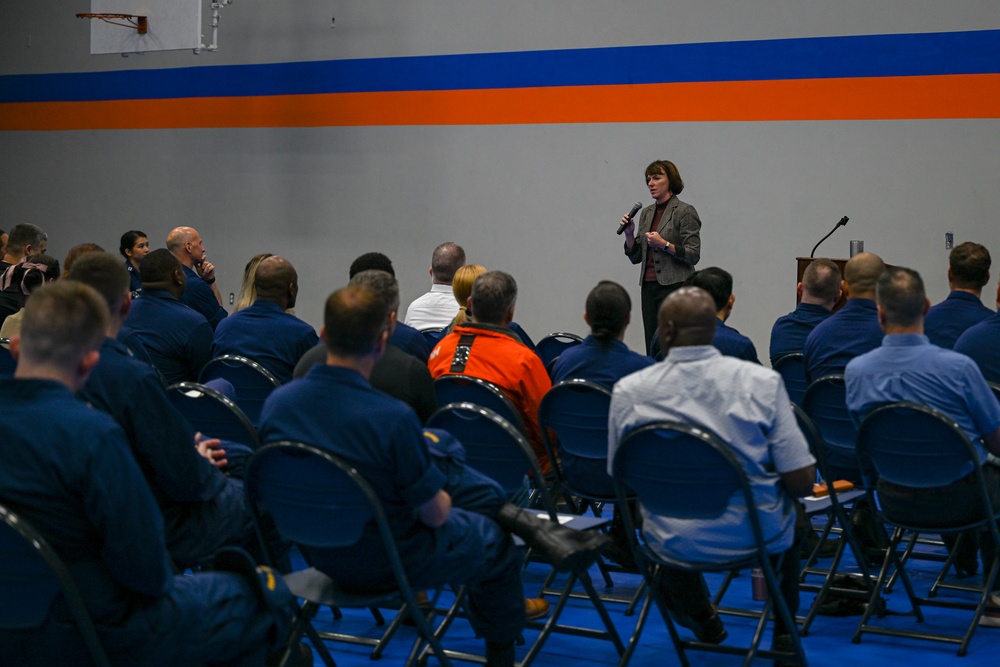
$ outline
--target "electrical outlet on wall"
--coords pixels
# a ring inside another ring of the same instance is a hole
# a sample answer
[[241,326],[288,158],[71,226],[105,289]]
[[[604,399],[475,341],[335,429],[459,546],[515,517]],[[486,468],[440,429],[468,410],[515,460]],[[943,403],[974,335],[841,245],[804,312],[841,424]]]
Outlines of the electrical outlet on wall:
[[950,250],[953,248],[954,236],[952,232],[945,232],[945,249]]

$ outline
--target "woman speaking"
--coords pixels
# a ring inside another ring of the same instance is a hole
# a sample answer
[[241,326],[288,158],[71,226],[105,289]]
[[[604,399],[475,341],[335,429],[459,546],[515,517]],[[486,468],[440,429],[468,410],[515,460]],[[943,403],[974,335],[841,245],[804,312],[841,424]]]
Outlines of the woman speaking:
[[699,261],[701,248],[700,237],[701,221],[694,207],[681,201],[677,197],[683,190],[684,184],[675,165],[670,161],[656,160],[645,169],[646,183],[655,204],[643,209],[637,224],[626,215],[622,219],[625,235],[625,254],[633,264],[643,264],[640,276],[641,292],[641,304],[647,354],[657,325],[658,307],[668,294],[680,287],[686,278],[694,272],[694,266]]

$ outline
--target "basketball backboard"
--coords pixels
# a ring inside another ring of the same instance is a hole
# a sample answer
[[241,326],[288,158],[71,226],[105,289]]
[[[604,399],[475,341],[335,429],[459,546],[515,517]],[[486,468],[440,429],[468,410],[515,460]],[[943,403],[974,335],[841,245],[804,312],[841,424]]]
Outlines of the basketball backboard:
[[128,14],[147,17],[147,34],[140,34],[136,29],[112,24],[95,18],[90,21],[91,41],[90,54],[134,53],[186,49],[198,49],[202,43],[202,0],[91,0],[91,13]]

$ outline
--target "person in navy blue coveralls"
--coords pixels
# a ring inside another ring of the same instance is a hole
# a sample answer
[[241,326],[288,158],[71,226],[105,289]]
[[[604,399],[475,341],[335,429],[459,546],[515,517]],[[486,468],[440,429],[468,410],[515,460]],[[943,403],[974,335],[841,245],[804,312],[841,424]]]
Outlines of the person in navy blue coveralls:
[[[272,575],[269,587],[235,572],[217,572],[173,577],[165,544],[162,517],[121,429],[110,416],[73,397],[98,361],[108,322],[107,304],[92,288],[74,281],[61,281],[39,289],[28,302],[21,337],[11,341],[19,361],[15,378],[0,379],[0,419],[9,424],[30,423],[31,429],[8,429],[0,442],[0,502],[21,516],[45,537],[69,568],[114,666],[173,667],[181,665],[261,665],[273,644],[282,641],[291,618],[293,598],[279,578]],[[87,659],[62,599],[57,597],[41,627],[0,631],[0,665],[34,665],[79,664]]]
[[185,292],[180,297],[181,301],[203,315],[213,330],[228,315],[222,304],[222,298],[216,285],[215,266],[208,261],[201,235],[192,227],[177,227],[169,233],[166,241],[168,250],[175,255],[182,265],[186,280]]
[[125,346],[116,337],[131,307],[128,275],[117,258],[108,253],[96,252],[82,257],[75,263],[68,277],[93,287],[105,299],[111,314],[100,361],[79,393],[81,398],[114,418],[124,431],[132,451],[164,516],[168,550],[174,563],[183,568],[196,565],[224,545],[254,547],[256,542],[251,518],[245,504],[242,482],[221,473],[228,461],[220,442],[195,433],[181,413],[171,403],[154,369],[130,356]]
[[[464,465],[464,451],[458,443],[437,433],[424,437],[414,412],[405,404],[373,389],[367,379],[387,342],[390,306],[383,296],[367,287],[352,285],[335,292],[326,301],[323,336],[328,348],[327,363],[312,368],[306,376],[279,388],[266,400],[261,416],[261,441],[294,440],[329,450],[351,461],[374,489],[384,507],[410,581],[414,586],[431,588],[447,583],[468,584],[470,623],[486,641],[488,665],[513,665],[513,645],[525,621],[521,574],[521,556],[506,531],[515,529],[531,546],[540,533],[571,537],[590,562],[607,539],[602,536],[578,533],[536,517],[507,502],[501,486]],[[342,549],[310,549],[314,566],[358,587],[376,587],[393,581],[380,541],[372,526],[357,544]]]
[[150,251],[148,237],[145,232],[137,230],[130,230],[121,236],[119,252],[125,259],[124,265],[130,278],[130,290],[133,297],[138,297],[142,290],[142,282],[140,270],[141,261]]
[[807,378],[812,381],[831,374],[843,374],[845,367],[850,360],[880,346],[882,341],[883,333],[878,321],[875,299],[875,289],[878,278],[886,268],[880,257],[872,253],[858,253],[845,264],[843,288],[847,295],[847,301],[841,309],[814,328],[807,338],[804,350],[804,360]]
[[955,345],[954,350],[970,357],[976,362],[987,381],[994,383],[1000,383],[1000,347],[997,343],[1000,339],[1000,283],[998,283],[996,305],[998,312],[967,330],[958,340]]
[[123,328],[125,332],[138,338],[168,385],[184,381],[196,381],[203,366],[209,361],[211,352],[212,330],[203,316],[180,301],[186,282],[186,277],[178,260],[166,249],[158,249],[147,255],[142,264],[143,294],[135,302]]
[[300,358],[319,341],[313,327],[287,311],[295,306],[298,289],[297,274],[290,261],[278,256],[272,256],[261,261],[254,275],[256,298],[253,304],[224,319],[216,328],[211,355],[215,357],[225,354],[241,355],[261,364],[283,384],[292,379],[293,371]]
[[708,292],[712,296],[717,308],[717,322],[713,345],[724,355],[760,364],[753,342],[734,328],[727,326],[726,321],[731,315],[735,299],[733,292],[733,278],[728,272],[718,267],[710,267],[694,273],[685,280],[684,285],[700,287]]
[[[427,363],[431,349],[424,336],[415,328],[398,321],[388,341],[405,352]],[[349,280],[362,271],[369,270],[379,270],[384,271],[395,277],[395,273],[390,259],[384,254],[377,252],[369,252],[360,256],[353,261],[349,270]]]
[[954,247],[949,257],[948,279],[950,292],[947,298],[930,309],[924,321],[924,330],[931,343],[946,349],[952,349],[958,339],[966,330],[993,315],[994,311],[984,305],[981,300],[982,290],[989,283],[991,259],[988,249],[979,243],[966,242]]
[[806,268],[797,289],[800,301],[794,311],[777,319],[772,328],[770,340],[769,355],[772,366],[777,359],[789,354],[803,353],[806,339],[816,326],[831,316],[833,308],[842,295],[842,275],[836,264],[830,260],[821,258],[813,261]]
[[620,284],[604,280],[593,288],[587,297],[584,318],[591,331],[581,345],[571,347],[560,354],[550,370],[553,384],[572,378],[581,378],[602,384],[610,389],[619,378],[655,363],[653,359],[629,350],[623,341],[625,331],[630,321],[631,301],[627,291]]

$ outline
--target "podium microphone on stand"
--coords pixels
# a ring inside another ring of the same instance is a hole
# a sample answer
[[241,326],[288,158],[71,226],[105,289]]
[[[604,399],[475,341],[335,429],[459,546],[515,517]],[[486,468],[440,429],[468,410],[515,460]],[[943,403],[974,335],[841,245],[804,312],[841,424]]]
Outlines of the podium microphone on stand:
[[621,235],[624,231],[629,221],[633,219],[635,215],[642,207],[642,202],[636,202],[632,209],[627,215],[627,221],[621,224],[620,225],[617,231],[617,235]]
[[843,216],[838,222],[833,229],[816,244],[812,250],[809,258],[813,258],[816,250],[822,242],[829,238],[840,226],[845,226],[849,220],[848,216]]

